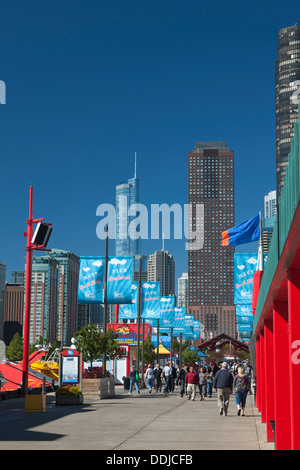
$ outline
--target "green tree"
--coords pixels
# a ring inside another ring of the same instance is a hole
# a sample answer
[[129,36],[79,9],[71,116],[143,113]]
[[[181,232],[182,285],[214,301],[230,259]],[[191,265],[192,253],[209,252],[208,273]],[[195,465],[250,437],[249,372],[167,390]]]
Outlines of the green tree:
[[23,339],[18,332],[13,337],[11,341],[6,350],[6,355],[9,360],[13,362],[18,362],[22,360],[23,358]]
[[[155,349],[155,348],[149,336],[144,342],[144,365],[149,363],[153,364],[157,355],[156,356]],[[139,358],[141,361],[142,357],[142,344],[140,344],[139,351]],[[132,353],[136,358],[137,356],[137,347],[133,347],[135,348],[132,348]]]
[[76,342],[76,348],[82,352],[83,358],[85,362],[89,362],[92,368],[92,363],[103,355],[105,350],[107,359],[113,359],[118,356],[122,357],[123,351],[118,344],[117,341],[118,334],[111,329],[107,331],[106,336],[91,322],[79,331],[75,333],[74,337]]
[[192,351],[188,349],[185,349],[182,354],[182,361],[185,363],[193,363],[197,362],[199,358],[198,357],[197,351]]

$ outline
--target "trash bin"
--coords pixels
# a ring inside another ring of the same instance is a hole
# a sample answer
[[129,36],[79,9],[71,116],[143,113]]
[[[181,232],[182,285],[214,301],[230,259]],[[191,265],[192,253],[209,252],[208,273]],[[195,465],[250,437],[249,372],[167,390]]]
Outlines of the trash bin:
[[128,377],[122,377],[122,379],[124,383],[124,390],[129,390],[130,386],[130,378]]

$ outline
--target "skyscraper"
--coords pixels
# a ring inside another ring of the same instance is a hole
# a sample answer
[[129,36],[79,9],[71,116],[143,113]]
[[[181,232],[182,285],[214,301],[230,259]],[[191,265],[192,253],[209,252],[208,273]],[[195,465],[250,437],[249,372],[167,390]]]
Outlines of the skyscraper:
[[14,335],[18,332],[21,337],[22,336],[23,326],[23,316],[24,294],[24,285],[20,284],[10,284],[6,283],[6,289],[4,295],[4,341],[6,345],[9,345]]
[[183,273],[181,277],[179,278],[178,279],[178,307],[184,307],[186,308],[186,312],[188,312],[188,273]]
[[[206,337],[224,332],[231,336],[235,335],[234,279],[234,247],[221,247],[221,233],[234,225],[234,154],[227,146],[226,142],[198,142],[192,152],[188,153],[188,201],[192,208],[191,229],[195,232],[203,229],[204,239],[202,248],[188,251],[189,305],[189,313],[194,314],[195,319],[199,320],[206,331]],[[202,205],[204,210],[204,220],[197,220],[196,204]]]
[[294,136],[294,130],[293,125],[298,119],[298,105],[293,96],[298,88],[298,95],[300,91],[300,83],[294,83],[300,80],[300,25],[293,26],[281,29],[278,33],[278,57],[275,63],[275,101],[276,123],[276,183],[277,197],[280,197],[286,167],[288,162],[288,157],[291,147],[291,141]]
[[161,296],[168,296],[175,295],[175,263],[172,255],[168,251],[160,250],[162,251],[157,251],[153,254],[150,255],[148,262],[148,281],[159,281],[161,288]]
[[129,179],[127,183],[122,183],[116,186],[116,233],[115,252],[116,256],[124,256],[141,255],[141,247],[140,238],[135,239],[133,232],[130,226],[130,222],[136,217],[129,214],[130,207],[136,204],[141,204],[141,188],[139,179],[136,176],[136,155],[135,157],[135,172],[133,178]]

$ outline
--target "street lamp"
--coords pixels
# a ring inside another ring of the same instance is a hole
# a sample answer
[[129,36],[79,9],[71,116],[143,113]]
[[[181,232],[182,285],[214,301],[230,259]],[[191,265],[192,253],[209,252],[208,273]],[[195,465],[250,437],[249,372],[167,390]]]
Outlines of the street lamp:
[[[30,185],[29,200],[29,218],[25,221],[28,227],[23,236],[27,236],[27,244],[25,248],[26,252],[26,273],[25,296],[24,321],[24,339],[23,354],[22,377],[23,377],[22,386],[24,396],[28,394],[28,385],[29,353],[29,342],[30,320],[31,294],[32,272],[32,254],[33,250],[50,252],[51,250],[46,249],[52,230],[51,224],[43,222],[44,218],[38,219],[33,219],[33,212],[32,208],[33,196],[33,187]],[[38,224],[34,233],[33,232],[33,228],[34,224]]]

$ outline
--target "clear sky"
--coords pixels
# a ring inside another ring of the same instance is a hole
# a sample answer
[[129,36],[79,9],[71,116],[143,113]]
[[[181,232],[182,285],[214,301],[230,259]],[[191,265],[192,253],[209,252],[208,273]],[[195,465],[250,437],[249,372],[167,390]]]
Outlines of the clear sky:
[[[187,156],[197,141],[225,140],[235,155],[235,216],[236,224],[256,215],[263,207],[263,195],[275,188],[275,103],[274,66],[277,55],[277,34],[279,29],[296,24],[300,19],[300,5],[293,1],[230,1],[126,0],[69,0],[45,2],[38,0],[1,2],[0,27],[0,79],[6,83],[6,105],[0,105],[1,205],[0,261],[7,265],[7,281],[11,270],[24,270],[26,219],[28,215],[28,196],[30,183],[34,188],[34,215],[53,223],[52,247],[70,250],[79,255],[104,255],[104,243],[96,237],[96,208],[103,203],[115,204],[115,186],[133,176],[135,150],[137,154],[137,175],[142,181],[142,202],[148,207],[155,203],[187,203]],[[184,247],[185,241],[165,240],[165,246],[175,257],[177,278],[187,270],[187,253]],[[143,251],[148,255],[163,246],[161,240],[143,241]],[[238,251],[256,251],[257,243],[241,247]],[[110,254],[114,254],[114,242],[110,242]]]

